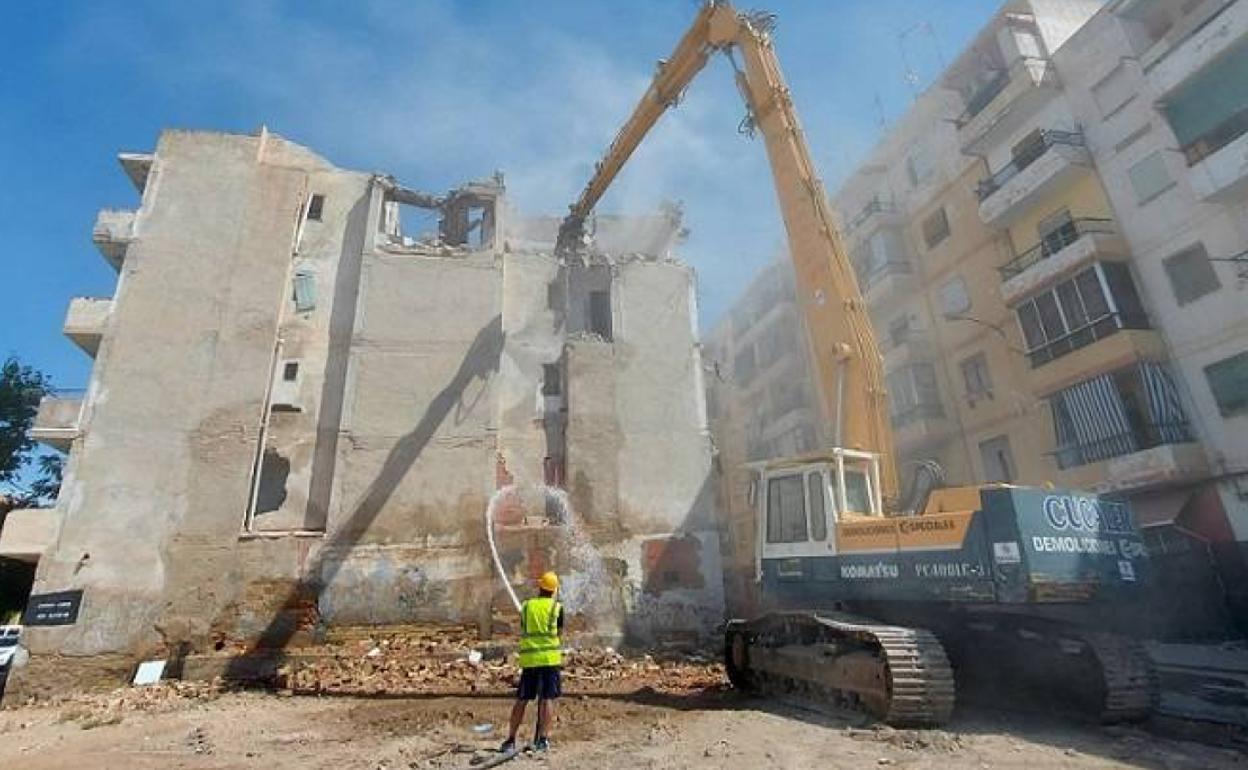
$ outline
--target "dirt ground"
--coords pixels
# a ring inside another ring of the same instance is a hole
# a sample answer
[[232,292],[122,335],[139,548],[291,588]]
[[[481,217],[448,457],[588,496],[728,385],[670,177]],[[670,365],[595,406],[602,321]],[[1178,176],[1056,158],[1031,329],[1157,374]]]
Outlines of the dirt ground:
[[[604,681],[568,679],[549,755],[516,759],[503,767],[520,768],[827,768],[1158,768],[1164,770],[1248,767],[1248,756],[1231,749],[1157,736],[1136,728],[1105,728],[1044,715],[1015,715],[979,707],[961,710],[946,731],[903,731],[874,726],[855,716],[833,717],[734,693],[725,687],[712,665],[666,671],[651,663],[636,674]],[[207,684],[167,684],[161,686],[0,710],[0,767],[36,770],[43,768],[263,768],[267,770],[471,768],[500,742],[510,701],[503,691],[360,696],[224,691]]]

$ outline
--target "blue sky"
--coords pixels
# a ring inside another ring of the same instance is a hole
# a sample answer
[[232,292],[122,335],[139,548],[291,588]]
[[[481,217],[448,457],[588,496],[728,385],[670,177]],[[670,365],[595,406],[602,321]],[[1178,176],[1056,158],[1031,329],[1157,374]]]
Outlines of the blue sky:
[[[526,213],[561,213],[579,190],[595,161],[646,86],[656,60],[667,56],[697,8],[693,0],[615,2],[492,0],[364,0],[353,2],[258,0],[183,1],[73,1],[20,3],[0,32],[0,237],[5,311],[0,322],[0,356],[14,354],[50,373],[62,388],[85,385],[91,361],[60,334],[70,297],[111,295],[117,277],[91,245],[90,232],[98,208],[137,206],[137,195],[115,161],[117,151],[151,149],[162,126],[252,132],[262,124],[345,167],[390,172],[410,186],[437,191],[503,169],[510,198]],[[874,0],[870,2],[772,0],[767,7],[779,15],[776,45],[821,172],[831,186],[872,146],[881,115],[894,119],[910,101],[897,35],[920,20],[933,24],[940,46],[921,33],[908,36],[907,54],[925,84],[937,72],[938,49],[951,58],[986,20],[997,4],[988,0]],[[713,322],[757,268],[778,251],[782,235],[761,143],[740,137],[735,129],[743,112],[726,62],[714,59],[677,112],[664,118],[600,209],[617,212],[653,210],[662,199],[683,200],[692,234],[682,253],[698,270],[703,322]]]

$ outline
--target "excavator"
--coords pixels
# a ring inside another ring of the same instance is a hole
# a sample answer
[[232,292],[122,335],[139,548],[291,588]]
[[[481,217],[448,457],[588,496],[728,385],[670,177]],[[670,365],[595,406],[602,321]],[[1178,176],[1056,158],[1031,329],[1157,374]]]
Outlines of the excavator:
[[832,446],[812,454],[754,463],[750,500],[756,511],[755,579],[761,615],[726,623],[724,653],[729,680],[740,690],[798,698],[830,709],[857,709],[892,725],[935,726],[950,719],[957,693],[970,676],[994,684],[1005,700],[1033,693],[1110,722],[1147,719],[1157,700],[1157,676],[1143,647],[1128,635],[1107,628],[1106,609],[1135,599],[1146,576],[1147,554],[1126,504],[1075,491],[996,484],[946,488],[931,463],[922,465],[904,496],[900,492],[880,354],[866,308],[773,49],[774,14],[738,12],[726,1],[705,3],[670,57],[660,63],[650,86],[613,141],[561,226],[556,253],[570,255],[585,246],[585,220],[650,130],[717,53],[729,60],[747,111],[741,130],[763,137],[782,216],[823,412]]

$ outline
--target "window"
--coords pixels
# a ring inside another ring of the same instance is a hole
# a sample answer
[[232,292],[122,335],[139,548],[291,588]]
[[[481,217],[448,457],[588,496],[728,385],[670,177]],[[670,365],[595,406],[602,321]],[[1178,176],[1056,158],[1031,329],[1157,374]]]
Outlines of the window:
[[770,479],[768,483],[768,500],[767,543],[794,543],[808,541],[805,505],[805,493],[802,475],[791,475]]
[[1241,137],[1248,131],[1248,40],[1242,39],[1233,44],[1166,96],[1160,106],[1181,148],[1188,166],[1197,164]]
[[992,385],[987,363],[986,354],[978,353],[960,362],[960,366],[966,391],[966,396],[972,400],[984,397],[991,398],[991,391]]
[[920,419],[941,417],[945,416],[940,402],[934,366],[927,362],[921,362],[899,369],[886,377],[891,418],[895,425],[900,426]]
[[1121,108],[1135,96],[1130,78],[1124,67],[1120,64],[1104,78],[1092,87],[1093,97],[1103,117],[1107,117]]
[[543,373],[542,396],[557,396],[561,394],[561,376],[559,364],[543,364]]
[[1208,383],[1221,414],[1225,417],[1248,413],[1248,351],[1207,366],[1204,370]]
[[320,221],[322,216],[325,197],[321,194],[313,194],[310,200],[307,212],[307,220]]
[[1060,251],[1078,238],[1077,228],[1068,209],[1062,210],[1040,221],[1036,226],[1043,257],[1048,257]]
[[1037,367],[1125,328],[1148,328],[1147,320],[1127,267],[1119,263],[1099,263],[1024,302],[1016,309],[1032,365]]
[[283,380],[286,382],[293,382],[297,380],[298,376],[299,366],[298,362],[292,362],[286,362],[283,367]]
[[960,276],[955,276],[941,286],[941,297],[942,311],[945,317],[953,317],[963,315],[971,309],[971,304],[965,280]]
[[1175,185],[1166,167],[1162,151],[1156,151],[1129,168],[1128,175],[1139,205],[1145,205]]
[[296,308],[296,312],[309,312],[315,309],[317,303],[316,276],[310,272],[297,271],[293,280],[293,298]]
[[979,447],[984,470],[984,477],[986,482],[1012,482],[1015,477],[1014,464],[1007,436],[999,436],[980,443]]
[[847,469],[845,474],[846,496],[847,511],[858,513],[871,513],[873,509],[871,503],[868,480],[866,474],[858,471],[851,471]]
[[589,291],[589,300],[590,331],[607,341],[612,341],[612,319],[610,295],[610,291]]
[[930,250],[946,239],[950,234],[950,227],[945,209],[942,207],[927,217],[922,224],[922,230],[925,243]]
[[1198,244],[1162,261],[1177,302],[1181,307],[1221,288],[1221,284],[1203,244]]
[[826,511],[827,507],[826,488],[823,482],[823,475],[819,472],[812,472],[807,474],[807,484],[809,499],[811,538],[816,541],[827,541],[827,526]]

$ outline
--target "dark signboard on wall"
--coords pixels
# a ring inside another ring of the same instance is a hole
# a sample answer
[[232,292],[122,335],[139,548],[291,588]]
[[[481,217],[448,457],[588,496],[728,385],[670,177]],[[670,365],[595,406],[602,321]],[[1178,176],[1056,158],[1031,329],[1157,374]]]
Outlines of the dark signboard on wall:
[[50,593],[30,595],[23,620],[25,626],[46,626],[71,625],[76,622],[81,605],[83,594],[82,589]]

